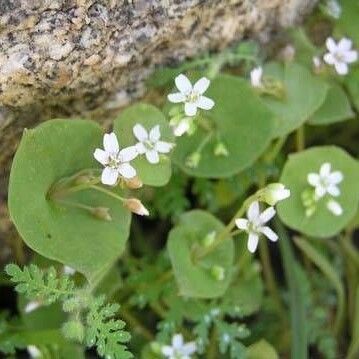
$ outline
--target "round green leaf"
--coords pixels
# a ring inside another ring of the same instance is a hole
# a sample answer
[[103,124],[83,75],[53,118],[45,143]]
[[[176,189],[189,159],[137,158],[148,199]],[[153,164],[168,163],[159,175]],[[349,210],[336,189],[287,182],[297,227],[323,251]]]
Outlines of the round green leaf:
[[[121,146],[124,147],[130,146],[136,144],[138,141],[133,133],[133,127],[137,124],[141,124],[149,132],[154,126],[159,125],[161,134],[161,140],[171,143],[174,143],[174,137],[170,128],[162,112],[152,105],[144,104],[137,104],[128,108],[122,112],[119,118],[114,121],[114,131],[118,137]],[[171,175],[171,163],[168,155],[161,155],[159,164],[153,164],[149,163],[144,155],[140,155],[131,163],[136,169],[139,177],[144,184],[154,186],[162,186],[168,183]]]
[[321,107],[314,113],[308,123],[312,125],[327,125],[332,123],[344,121],[354,116],[351,106],[346,94],[340,86],[336,85],[332,85],[329,89],[325,100]]
[[83,169],[94,168],[98,165],[93,158],[94,149],[101,146],[103,134],[101,128],[94,122],[82,120],[52,120],[42,124],[35,129],[25,131],[14,159],[11,171],[9,187],[9,204],[10,214],[17,229],[24,240],[33,250],[46,257],[67,264],[91,279],[109,267],[122,254],[129,232],[131,215],[119,202],[103,194],[88,190],[72,194],[65,199],[94,207],[109,207],[112,218],[111,222],[97,219],[84,210],[59,204],[46,198],[50,187],[60,179],[74,174]]
[[[180,219],[179,225],[172,229],[169,235],[169,239],[167,245],[175,276],[179,287],[180,295],[189,297],[210,298],[214,298],[223,295],[230,283],[231,277],[231,268],[233,264],[234,256],[234,247],[233,240],[229,237],[211,253],[196,263],[193,262],[191,248],[195,245],[200,245],[202,240],[210,233],[214,231],[218,234],[225,226],[217,219],[208,213],[200,210],[194,210],[183,215]],[[224,270],[225,277],[222,281],[215,279],[211,273],[212,266],[221,266]]]
[[[309,149],[297,154],[291,155],[284,167],[280,181],[282,183],[291,190],[291,194],[290,198],[278,204],[278,213],[283,222],[290,227],[303,233],[309,236],[318,237],[328,237],[336,234],[343,230],[353,217],[358,209],[359,193],[359,164],[343,150],[337,147],[331,146],[323,146]],[[312,172],[318,173],[321,166],[324,162],[329,162],[332,167],[332,171],[341,171],[344,176],[344,180],[338,185],[342,194],[334,199],[343,207],[343,214],[339,216],[333,215],[326,207],[327,196],[318,201],[317,205],[317,209],[313,215],[308,218],[305,214],[305,209],[302,202],[301,196],[304,191],[309,188],[314,188],[307,183],[307,175]]]
[[[274,125],[273,115],[265,107],[262,102],[244,79],[228,75],[220,75],[212,81],[206,95],[215,101],[215,105],[211,111],[203,111],[202,114],[215,124],[216,129],[201,152],[201,160],[196,168],[191,168],[187,166],[186,162],[189,155],[196,151],[200,144],[210,133],[199,126],[192,136],[185,135],[179,138],[173,156],[173,161],[177,164],[187,173],[195,177],[219,178],[231,176],[250,166],[264,151],[272,138],[272,129]],[[228,151],[228,156],[214,156],[214,150],[219,138],[223,142]]]
[[313,115],[313,114],[324,102],[328,87],[324,82],[314,75],[307,68],[295,63],[289,63],[283,66],[277,63],[271,63],[264,68],[264,76],[269,76],[278,80],[284,84],[285,92],[285,98],[280,100],[270,96],[266,96],[263,98],[268,107],[276,114],[276,124],[274,132],[274,137],[281,137],[286,135],[298,128]]

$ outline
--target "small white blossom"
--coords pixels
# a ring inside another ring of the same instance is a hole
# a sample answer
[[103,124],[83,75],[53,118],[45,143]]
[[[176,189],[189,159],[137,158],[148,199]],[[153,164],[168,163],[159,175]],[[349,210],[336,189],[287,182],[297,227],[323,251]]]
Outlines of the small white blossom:
[[336,201],[332,199],[330,199],[327,203],[326,205],[328,210],[333,214],[336,216],[338,216],[342,215],[343,211],[343,210],[340,204]]
[[114,132],[104,135],[103,144],[104,150],[97,148],[94,153],[95,159],[99,162],[105,167],[102,173],[101,180],[103,184],[108,185],[115,185],[117,181],[119,176],[121,176],[126,179],[130,179],[136,176],[136,170],[130,165],[130,161],[137,157],[138,153],[135,146],[128,147],[121,150],[120,151],[118,141],[116,136]]
[[39,358],[41,357],[41,353],[39,349],[35,346],[33,345],[29,345],[28,347],[27,345],[27,350],[31,358]]
[[168,100],[173,103],[184,103],[185,105],[184,109],[186,115],[191,117],[197,115],[197,108],[205,110],[210,110],[214,105],[214,101],[211,99],[203,95],[208,88],[210,84],[210,80],[205,77],[200,78],[193,86],[188,78],[185,75],[181,74],[175,78],[175,83],[177,88],[179,92],[173,93],[168,95]]
[[196,353],[197,347],[195,342],[184,343],[183,337],[182,334],[175,334],[172,339],[172,345],[170,346],[163,346],[161,351],[163,355],[167,358],[172,359],[190,359],[192,354]]
[[309,173],[307,177],[308,183],[315,188],[315,195],[317,200],[325,196],[327,193],[332,196],[336,197],[340,195],[340,190],[337,185],[343,180],[343,174],[339,171],[331,172],[331,163],[323,163],[320,168],[319,174],[315,173]]
[[140,124],[136,124],[133,128],[134,137],[135,136],[139,142],[135,146],[139,154],[145,154],[146,158],[150,163],[155,164],[159,162],[159,153],[169,153],[174,146],[174,144],[162,141],[160,141],[161,134],[159,125],[154,126],[148,133],[146,129]]
[[247,219],[243,218],[236,219],[235,223],[238,228],[247,232],[248,234],[248,238],[247,247],[250,252],[254,253],[257,247],[260,235],[263,234],[270,240],[274,242],[278,240],[278,235],[269,227],[264,225],[273,218],[276,213],[274,207],[269,207],[260,214],[259,201],[254,201],[249,207],[247,213]]
[[326,41],[326,46],[329,52],[325,54],[323,58],[326,63],[335,67],[336,72],[340,75],[346,75],[348,72],[348,64],[355,62],[358,58],[358,52],[352,49],[352,41],[347,38],[342,38],[337,44],[333,38],[329,37]]
[[327,1],[324,8],[328,15],[329,15],[336,19],[339,19],[341,15],[342,11],[341,5],[339,4],[337,0],[327,0]]
[[273,183],[266,186],[263,191],[263,200],[268,204],[271,206],[275,206],[278,202],[283,200],[289,198],[291,193],[289,189],[286,188],[283,184],[279,183]]
[[251,85],[254,87],[258,88],[263,86],[262,79],[263,71],[262,67],[255,67],[250,73]]
[[41,303],[38,301],[31,301],[29,302],[25,305],[24,310],[25,313],[29,313],[35,310],[41,306]]
[[65,274],[71,276],[75,274],[76,272],[76,270],[69,266],[65,265],[63,268],[64,275]]
[[191,126],[191,119],[187,117],[188,118],[184,118],[177,123],[173,125],[172,124],[173,134],[177,137],[179,137],[188,132]]

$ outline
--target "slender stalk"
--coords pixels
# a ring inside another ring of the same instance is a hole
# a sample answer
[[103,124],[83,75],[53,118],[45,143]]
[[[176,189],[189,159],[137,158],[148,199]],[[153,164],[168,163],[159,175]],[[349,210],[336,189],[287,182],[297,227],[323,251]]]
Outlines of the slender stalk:
[[90,188],[103,193],[107,194],[109,196],[121,201],[121,202],[125,201],[125,198],[122,197],[113,192],[99,186],[93,185],[91,185]]
[[303,151],[305,148],[305,132],[304,125],[297,129],[295,136],[296,136],[296,151],[299,152]]
[[207,359],[214,359],[218,358],[217,345],[217,332],[215,327],[213,327],[211,332],[210,343],[207,354]]
[[63,204],[63,205],[72,207],[85,210],[90,212],[92,213],[94,209],[94,207],[89,206],[76,202],[64,200],[58,199],[56,199],[55,202],[58,203]]

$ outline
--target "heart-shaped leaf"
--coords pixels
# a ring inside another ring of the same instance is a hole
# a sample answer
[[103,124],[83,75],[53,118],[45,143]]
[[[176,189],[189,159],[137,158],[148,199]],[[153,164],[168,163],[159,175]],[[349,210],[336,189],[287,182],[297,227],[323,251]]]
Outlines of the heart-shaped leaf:
[[[121,146],[130,146],[139,143],[133,133],[133,128],[136,124],[140,124],[149,132],[154,126],[159,125],[161,136],[160,140],[165,142],[174,143],[174,137],[166,119],[165,118],[162,112],[152,105],[144,104],[137,104],[128,108],[122,112],[119,118],[114,121],[114,130],[120,141]],[[131,163],[136,169],[139,177],[144,184],[154,186],[162,186],[168,183],[171,175],[171,163],[168,155],[161,155],[159,164],[153,164],[149,163],[144,155],[140,155]]]
[[81,209],[57,203],[48,198],[48,192],[52,185],[62,178],[70,176],[84,169],[93,168],[98,166],[93,157],[94,148],[101,146],[103,134],[101,128],[94,122],[82,120],[52,120],[42,124],[35,129],[25,131],[12,165],[9,187],[9,206],[11,217],[17,229],[24,240],[33,250],[46,257],[67,264],[83,274],[91,280],[111,266],[122,253],[129,233],[131,215],[119,202],[103,194],[88,190],[72,194],[66,200],[94,207],[109,207],[112,218],[110,222],[98,219]]
[[[278,213],[283,222],[290,227],[309,236],[318,237],[328,237],[336,234],[343,230],[353,217],[358,209],[359,197],[359,164],[343,150],[333,146],[324,146],[309,149],[297,154],[291,155],[284,167],[280,181],[282,183],[291,190],[291,196],[285,201],[278,204]],[[302,201],[302,195],[305,190],[311,188],[307,181],[307,175],[310,173],[318,173],[321,166],[324,162],[329,162],[333,171],[341,171],[344,177],[342,182],[338,185],[341,193],[335,200],[340,204],[343,209],[342,215],[336,216],[328,210],[326,206],[328,194],[317,202],[317,208],[313,215],[308,217],[305,213],[305,208]]]
[[[231,268],[233,264],[234,256],[234,248],[233,241],[230,237],[223,240],[223,243],[212,252],[205,257],[194,263],[192,248],[195,246],[200,246],[205,237],[213,232],[218,233],[225,227],[220,221],[206,212],[199,210],[195,210],[184,214],[180,219],[178,226],[171,230],[167,245],[175,276],[179,287],[180,295],[191,297],[210,298],[218,297],[224,294],[230,282],[231,276]],[[211,272],[211,269],[217,266],[222,267],[224,271],[224,279],[220,280],[216,279]]]

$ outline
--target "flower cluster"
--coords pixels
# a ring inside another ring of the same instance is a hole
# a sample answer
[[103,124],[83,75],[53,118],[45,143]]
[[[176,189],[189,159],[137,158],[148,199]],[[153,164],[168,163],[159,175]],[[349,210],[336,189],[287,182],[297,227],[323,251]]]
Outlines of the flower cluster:
[[185,75],[181,74],[175,78],[175,84],[179,92],[169,94],[167,97],[170,102],[175,103],[184,103],[184,112],[186,117],[174,118],[170,123],[173,128],[174,134],[176,136],[180,136],[190,131],[193,121],[193,117],[197,115],[198,109],[207,110],[212,109],[215,104],[213,100],[203,95],[205,94],[210,84],[210,80],[205,77],[200,78],[193,86],[189,80]]
[[104,149],[97,148],[94,153],[94,158],[105,167],[102,172],[101,181],[103,184],[113,186],[117,184],[119,178],[132,179],[137,175],[136,169],[129,163],[140,155],[144,154],[147,160],[152,164],[156,164],[160,162],[159,154],[164,153],[169,153],[174,145],[160,140],[161,136],[159,125],[154,126],[149,132],[140,124],[136,124],[133,128],[134,135],[139,142],[132,146],[127,147],[121,150],[115,133],[105,134],[103,140],[103,145]]
[[172,339],[172,342],[170,346],[166,345],[162,347],[162,353],[166,358],[171,359],[190,359],[192,354],[193,354],[197,351],[197,347],[195,342],[192,342],[184,343],[184,340],[182,334],[175,334]]
[[338,171],[331,172],[331,163],[326,162],[322,164],[320,168],[319,173],[309,173],[307,177],[308,182],[314,189],[314,195],[307,194],[306,191],[303,196],[303,203],[306,208],[306,214],[308,217],[312,215],[316,208],[316,203],[323,198],[327,198],[326,205],[327,209],[336,216],[342,216],[343,210],[340,204],[334,198],[340,197],[340,190],[338,186],[343,180],[343,176],[342,172]]

